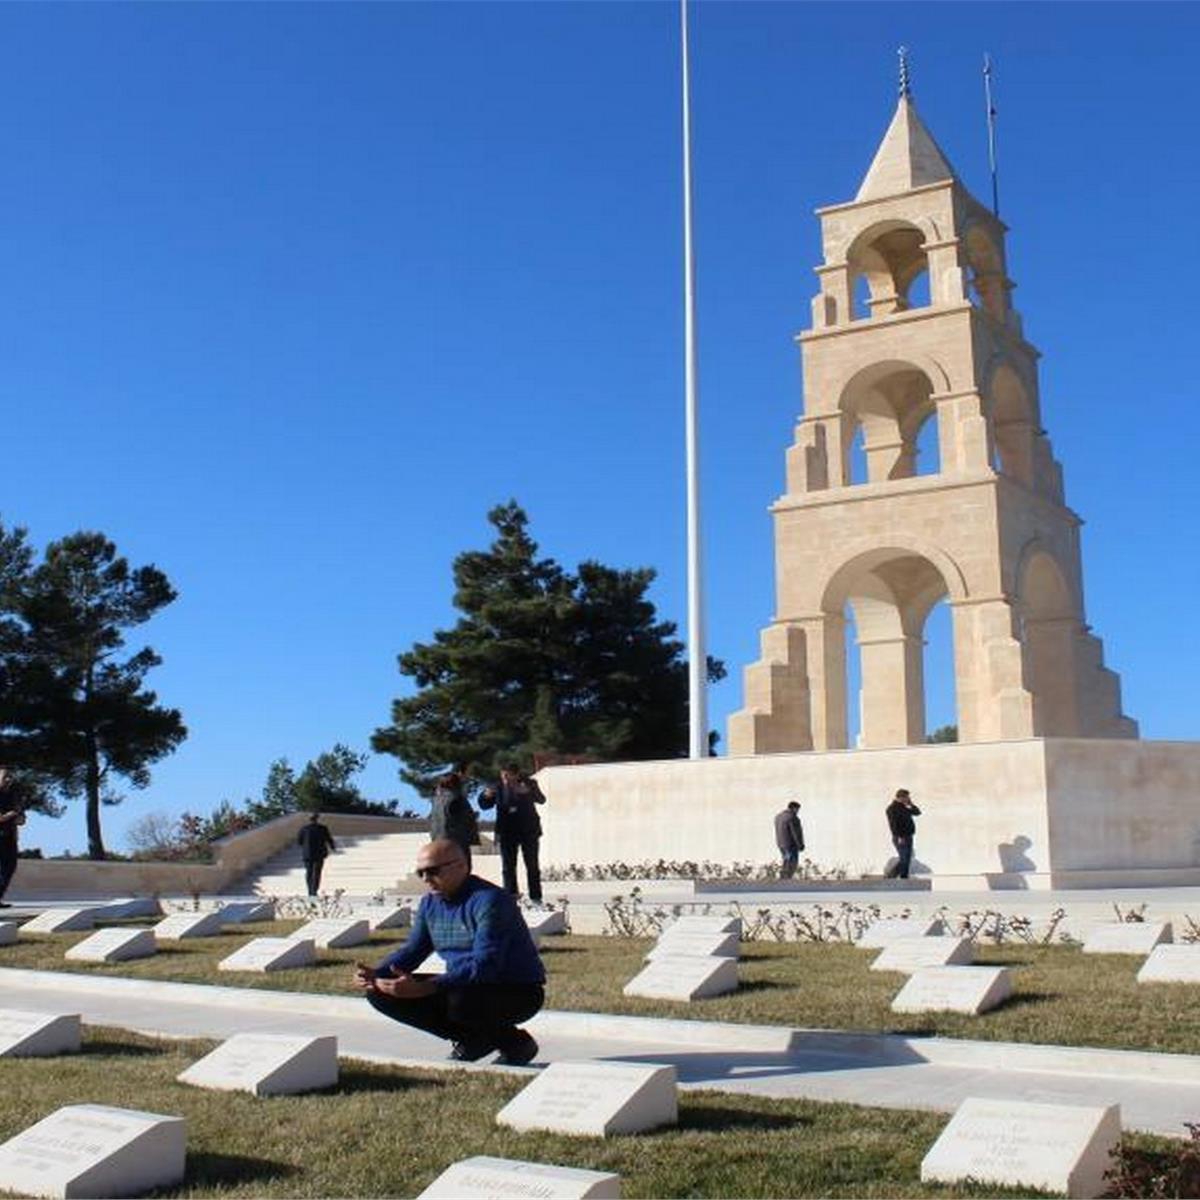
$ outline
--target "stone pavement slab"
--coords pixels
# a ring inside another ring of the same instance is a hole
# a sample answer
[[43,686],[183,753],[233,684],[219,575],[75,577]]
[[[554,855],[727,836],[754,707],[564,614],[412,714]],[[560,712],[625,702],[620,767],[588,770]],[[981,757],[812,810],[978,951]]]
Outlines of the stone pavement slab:
[[[763,1096],[806,1098],[866,1105],[951,1112],[968,1096],[1071,1104],[1121,1104],[1125,1127],[1178,1137],[1200,1112],[1200,1056],[809,1030],[700,1021],[544,1011],[527,1024],[541,1045],[538,1064],[564,1060],[622,1061],[675,1066],[681,1086]],[[465,1067],[447,1062],[445,1042],[381,1018],[361,998],[11,969],[0,969],[0,1007],[50,1011],[68,1002],[87,1024],[118,1027],[164,1036],[222,1039],[241,1032],[286,1033],[337,1037],[341,1056],[408,1066],[529,1072],[533,1068]]]

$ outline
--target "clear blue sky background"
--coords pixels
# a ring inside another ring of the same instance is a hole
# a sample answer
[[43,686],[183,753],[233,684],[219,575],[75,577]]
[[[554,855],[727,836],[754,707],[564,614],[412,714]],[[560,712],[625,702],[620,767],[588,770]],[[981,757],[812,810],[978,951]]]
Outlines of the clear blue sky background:
[[[181,596],[145,633],[166,660],[154,679],[162,699],[182,709],[192,735],[145,791],[105,814],[111,844],[145,811],[200,810],[257,791],[273,757],[301,762],[340,739],[362,749],[401,686],[394,655],[452,621],[449,566],[457,551],[487,543],[486,509],[512,496],[526,506],[544,551],[572,565],[584,557],[660,570],[655,596],[665,616],[683,619],[684,560],[677,10],[671,3],[8,5],[0,7],[0,136],[5,184],[0,232],[0,370],[7,454],[0,509],[40,544],[80,527],[103,529],[133,561],[165,568]],[[703,469],[710,647],[731,669],[711,698],[715,726],[741,703],[741,674],[774,607],[770,503],[782,490],[784,456],[801,403],[794,333],[807,325],[819,245],[814,206],[851,199],[895,107],[895,46],[910,45],[916,105],[968,186],[988,196],[980,62],[985,49],[996,59],[1003,213],[1027,336],[1043,350],[1043,413],[1084,530],[1088,613],[1148,738],[1196,738],[1197,657],[1195,291],[1200,184],[1193,89],[1200,7],[1188,4],[698,4],[693,15]],[[31,823],[24,840],[51,851],[84,844],[81,810]],[[364,780],[371,795],[399,795],[392,761],[374,759]],[[945,666],[934,663],[930,724],[949,718]]]

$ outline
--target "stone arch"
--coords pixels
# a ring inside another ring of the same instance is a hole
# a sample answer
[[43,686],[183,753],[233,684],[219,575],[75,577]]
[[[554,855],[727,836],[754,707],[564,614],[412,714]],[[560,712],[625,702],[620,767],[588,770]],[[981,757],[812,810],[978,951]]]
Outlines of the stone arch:
[[1008,297],[1009,282],[1006,275],[1002,245],[993,228],[983,220],[977,219],[967,221],[961,236],[966,261],[970,270],[969,287],[972,298],[986,311],[998,320],[1004,321],[1009,306]]
[[[962,599],[966,591],[960,568],[944,552],[907,537],[889,537],[876,545],[861,543],[847,551],[839,566],[828,575],[821,592],[822,617],[830,628],[840,627],[843,610],[848,607],[854,618],[861,668],[861,745],[866,746],[893,746],[920,743],[925,737],[925,709],[923,655],[925,623],[934,605],[943,598]],[[826,646],[827,670],[844,680],[846,672],[845,639]]]
[[1000,472],[1032,488],[1035,481],[1034,446],[1038,431],[1034,398],[1025,382],[1012,364],[998,355],[989,365],[984,393],[990,418],[993,443]]
[[890,219],[874,222],[854,235],[847,246],[845,258],[850,271],[851,292],[858,277],[865,278],[869,289],[868,308],[871,317],[905,311],[911,307],[909,297],[913,284],[929,267],[926,244],[936,239],[926,222],[916,219]]
[[[843,459],[841,481],[844,485],[852,482],[850,457],[856,431],[861,427],[867,467],[867,483],[911,477],[918,473],[917,436],[927,420],[936,417],[935,394],[946,375],[940,366],[920,355],[908,360],[885,360],[860,369],[845,382],[839,395],[838,405],[843,417],[842,437]],[[940,463],[934,463],[933,472],[940,470]]]
[[1047,547],[1038,539],[1033,539],[1024,549],[1016,573],[1016,609],[1024,682],[1033,700],[1033,731],[1035,736],[1076,736],[1081,726],[1075,685],[1078,634],[1082,631],[1079,598],[1070,578]]

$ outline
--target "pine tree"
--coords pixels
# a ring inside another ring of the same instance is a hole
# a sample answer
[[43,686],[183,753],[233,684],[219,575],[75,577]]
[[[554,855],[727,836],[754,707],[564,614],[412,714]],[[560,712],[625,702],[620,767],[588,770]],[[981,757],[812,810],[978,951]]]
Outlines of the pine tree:
[[[529,768],[535,757],[549,753],[587,756],[602,760],[674,757],[686,751],[686,666],[672,623],[660,621],[646,593],[655,576],[651,569],[619,570],[588,561],[573,575],[551,559],[539,558],[525,512],[513,501],[487,514],[497,536],[489,550],[460,553],[454,563],[455,605],[462,615],[452,629],[436,631],[431,642],[419,643],[398,658],[400,673],[416,682],[416,693],[393,702],[392,723],[374,732],[372,747],[401,759],[401,778],[426,793],[434,776],[457,764],[479,778],[492,778],[500,763],[515,758]],[[710,678],[723,677],[723,666],[710,660]]]

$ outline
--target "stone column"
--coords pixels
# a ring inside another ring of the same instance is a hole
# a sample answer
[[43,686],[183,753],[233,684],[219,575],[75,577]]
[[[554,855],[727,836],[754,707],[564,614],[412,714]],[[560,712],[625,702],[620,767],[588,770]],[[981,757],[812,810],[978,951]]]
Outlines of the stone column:
[[909,745],[919,743],[924,737],[923,642],[919,636],[901,634],[896,636],[860,639],[858,643],[862,678],[861,731],[860,744],[865,748]]

